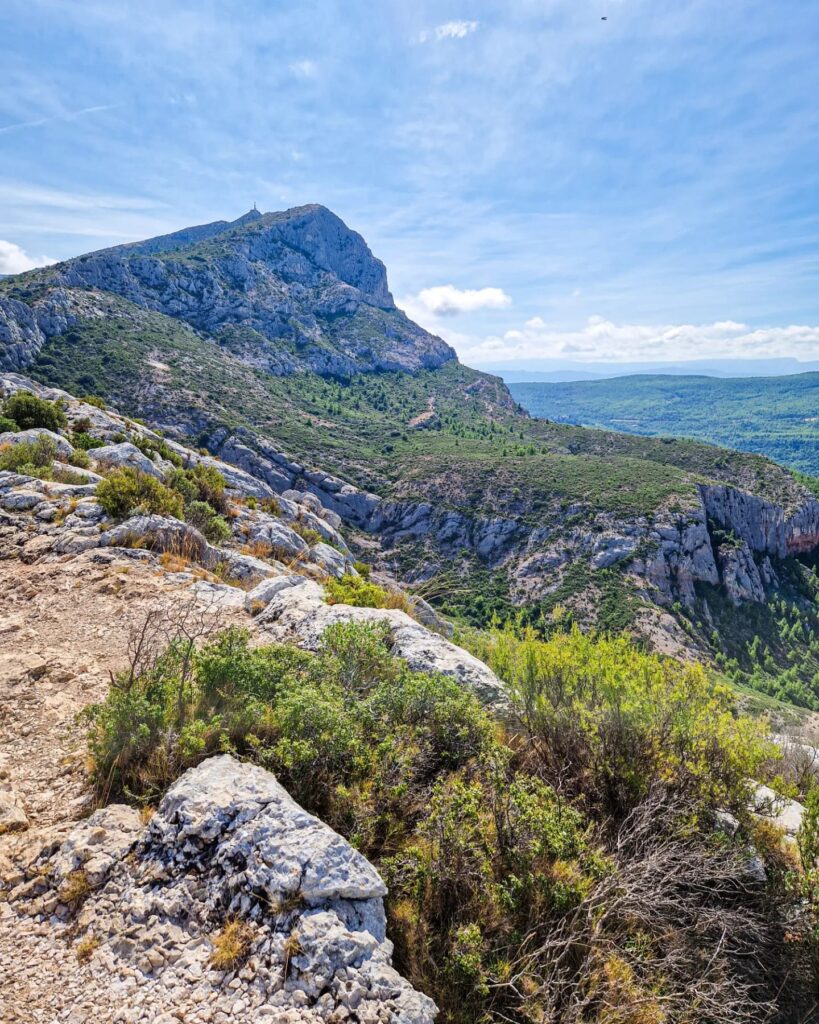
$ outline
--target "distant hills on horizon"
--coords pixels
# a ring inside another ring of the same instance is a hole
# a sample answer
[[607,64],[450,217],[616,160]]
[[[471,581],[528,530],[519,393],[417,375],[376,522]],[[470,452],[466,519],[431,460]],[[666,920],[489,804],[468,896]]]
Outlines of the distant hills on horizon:
[[562,423],[653,437],[690,438],[769,457],[790,468],[819,478],[819,374],[812,369],[815,364],[800,364],[801,372],[774,376],[716,377],[700,372],[696,375],[635,373],[611,378],[567,381],[505,380],[515,400],[534,416]]
[[476,369],[499,376],[507,383],[592,381],[638,375],[704,376],[718,378],[777,377],[819,371],[819,360],[804,362],[792,357],[757,359],[719,359],[666,362],[584,362],[556,359],[484,362],[466,361]]

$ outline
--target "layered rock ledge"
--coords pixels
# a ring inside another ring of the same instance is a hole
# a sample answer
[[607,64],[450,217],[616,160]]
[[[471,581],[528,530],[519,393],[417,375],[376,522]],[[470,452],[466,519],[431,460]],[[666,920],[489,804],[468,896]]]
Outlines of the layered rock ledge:
[[[74,949],[74,974],[83,975],[83,994],[96,999],[96,1021],[215,1022],[262,1020],[314,1024],[320,1021],[368,1024],[432,1024],[437,1011],[432,1000],[414,990],[392,967],[383,901],[387,889],[375,869],[338,834],[298,806],[270,773],[226,755],[209,759],[177,780],[145,827],[137,811],[124,805],[109,805],[76,826],[55,850],[53,842],[36,851],[21,869],[24,879],[11,892],[3,917],[33,918]],[[242,929],[244,947],[231,969],[216,969],[213,955],[227,924]]]

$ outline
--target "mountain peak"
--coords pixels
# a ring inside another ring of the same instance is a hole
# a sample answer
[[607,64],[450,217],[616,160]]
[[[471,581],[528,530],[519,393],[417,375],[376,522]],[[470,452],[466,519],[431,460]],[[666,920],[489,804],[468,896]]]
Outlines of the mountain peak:
[[263,215],[254,204],[254,206],[244,214],[232,222],[231,222],[229,226],[234,227],[257,221],[262,219]]
[[[388,286],[385,265],[375,257],[363,237],[345,224],[334,212],[319,204],[309,204],[278,212],[261,213],[255,206],[236,219],[188,227],[169,234],[91,253],[38,272],[43,284],[62,289],[111,293],[141,308],[183,321],[273,374],[290,374],[307,368],[325,376],[345,377],[358,372],[432,369],[457,358],[445,341],[428,333],[397,310]],[[12,368],[22,365],[19,355],[4,356]],[[3,356],[2,311],[0,307],[0,366]]]

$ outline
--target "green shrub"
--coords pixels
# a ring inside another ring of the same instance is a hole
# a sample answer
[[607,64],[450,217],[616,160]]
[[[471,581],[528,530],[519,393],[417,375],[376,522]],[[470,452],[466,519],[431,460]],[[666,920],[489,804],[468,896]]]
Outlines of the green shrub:
[[74,432],[71,437],[72,446],[76,449],[80,449],[85,451],[89,451],[100,447],[104,447],[107,443],[106,441],[96,438],[85,432]]
[[[804,990],[804,964],[794,974],[799,938],[772,941],[801,906],[802,892],[771,870],[768,887],[755,890],[748,877],[748,833],[715,842],[707,814],[692,818],[688,802],[668,803],[670,786],[685,790],[691,762],[734,747],[718,704],[671,673],[661,676],[671,689],[693,697],[696,728],[682,728],[658,694],[658,666],[650,659],[612,663],[625,649],[571,635],[545,651],[523,640],[492,638],[497,664],[542,696],[545,665],[562,674],[584,733],[613,741],[619,734],[601,726],[616,704],[627,722],[623,737],[637,741],[639,768],[648,772],[649,800],[621,818],[609,819],[593,788],[600,777],[574,756],[561,765],[560,788],[550,785],[551,760],[542,757],[540,728],[507,740],[471,694],[449,678],[415,673],[389,654],[386,625],[346,623],[328,628],[315,655],[286,645],[251,649],[246,632],[231,628],[211,638],[198,653],[183,630],[153,663],[118,676],[104,702],[87,710],[93,782],[100,797],[154,802],[185,768],[216,752],[230,751],[271,769],[299,802],[350,839],[380,870],[389,886],[387,911],[399,969],[436,1000],[450,1024],[571,1019],[597,1024],[683,1024],[703,987],[719,977],[729,1020],[765,1019],[764,1002],[787,984],[788,999]],[[745,946],[745,927],[751,944],[765,941],[766,983],[761,985]],[[610,772],[625,771],[631,784],[635,765],[611,742]],[[580,679],[599,674],[602,708],[597,716]],[[721,807],[725,786],[699,787],[702,809]],[[666,721],[667,731],[649,730],[658,749],[647,759],[641,736],[649,721]],[[587,787],[574,802],[566,794],[577,787],[577,771]],[[648,697],[660,703],[653,720],[644,707]],[[745,736],[746,722],[733,718],[731,726]],[[780,856],[753,839],[762,856]],[[565,1017],[576,1006],[583,1016]],[[701,716],[716,712],[709,726]]]
[[388,590],[372,582],[368,578],[348,574],[339,579],[329,579],[324,586],[327,604],[344,604],[359,607],[400,609],[412,615],[412,606],[405,594],[397,590]]
[[195,500],[186,505],[184,511],[185,521],[200,530],[207,540],[214,544],[222,544],[231,537],[231,528],[225,519],[215,511],[211,505],[203,501]]
[[225,480],[216,468],[200,464],[190,469],[175,468],[168,477],[168,485],[180,496],[183,503],[185,520],[200,530],[209,541],[216,544],[225,543],[231,536],[230,526],[221,514],[227,511],[228,505],[225,493]]
[[323,541],[321,534],[313,528],[308,526],[299,519],[295,519],[288,524],[310,547]]
[[21,391],[9,397],[5,402],[3,410],[4,416],[14,421],[20,430],[43,428],[57,432],[67,424],[65,413],[59,404],[39,398],[29,392]]
[[182,497],[153,477],[130,467],[112,470],[98,486],[96,494],[97,500],[108,515],[115,519],[124,519],[136,513],[161,515],[182,519],[184,511]]
[[56,458],[57,450],[55,442],[50,438],[44,435],[40,435],[34,441],[5,446],[0,450],[0,469],[46,479],[51,477],[53,463]]
[[225,480],[221,473],[214,467],[199,464],[189,469],[174,469],[168,477],[168,485],[179,492],[184,498],[186,503],[195,501],[206,502],[217,512],[224,513],[227,509],[227,500],[225,494]]
[[805,810],[797,838],[797,844],[803,869],[807,872],[816,872],[819,867],[819,785],[814,783],[808,791],[805,801]]
[[183,461],[181,456],[171,448],[163,438],[156,439],[136,433],[131,438],[133,444],[145,455],[150,458],[156,453],[163,459],[172,463],[175,467],[180,468],[183,466]]
[[652,784],[660,780],[694,803],[744,810],[749,803],[749,778],[758,777],[765,760],[779,754],[774,745],[766,741],[768,723],[737,714],[735,691],[709,676],[702,667],[643,652],[626,637],[597,639],[574,629],[543,642],[529,631],[520,638],[499,631],[478,641],[474,649],[510,686],[547,778],[570,778],[575,791],[599,802],[603,811],[620,816],[644,799]]
[[17,423],[13,420],[5,416],[0,415],[0,433],[13,432],[18,432],[19,429]]
[[82,402],[105,411],[106,407],[105,399],[92,395],[85,395],[80,398]]
[[91,460],[86,451],[80,448],[73,451],[68,460],[70,465],[80,468],[90,468]]

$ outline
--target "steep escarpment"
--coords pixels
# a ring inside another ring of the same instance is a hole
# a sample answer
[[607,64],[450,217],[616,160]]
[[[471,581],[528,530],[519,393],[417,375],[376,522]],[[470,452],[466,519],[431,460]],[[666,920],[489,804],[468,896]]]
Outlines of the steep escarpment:
[[[62,332],[83,298],[74,294],[90,291],[117,295],[140,307],[183,320],[269,373],[286,374],[307,368],[319,374],[345,376],[358,371],[434,368],[454,358],[454,353],[442,340],[423,331],[396,308],[389,290],[384,265],[373,256],[363,239],[323,206],[306,206],[278,214],[249,213],[237,221],[187,229],[161,238],[104,250],[21,276],[17,285],[0,297],[0,366],[18,370],[37,353],[47,338]],[[61,319],[55,309],[67,307],[71,311]]]

